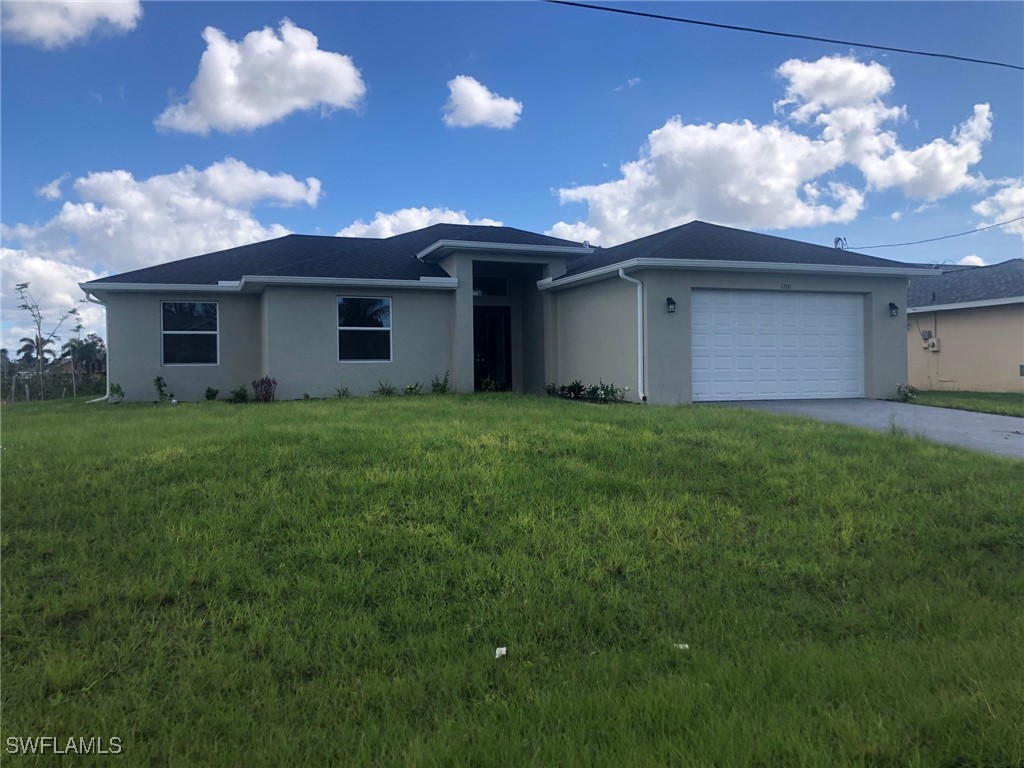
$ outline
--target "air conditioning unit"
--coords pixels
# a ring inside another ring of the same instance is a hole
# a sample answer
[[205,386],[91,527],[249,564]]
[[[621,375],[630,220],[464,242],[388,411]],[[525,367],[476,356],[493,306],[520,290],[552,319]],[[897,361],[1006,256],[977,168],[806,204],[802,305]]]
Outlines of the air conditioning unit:
[[927,348],[931,351],[936,353],[940,351],[940,343],[938,337],[933,337],[927,341]]

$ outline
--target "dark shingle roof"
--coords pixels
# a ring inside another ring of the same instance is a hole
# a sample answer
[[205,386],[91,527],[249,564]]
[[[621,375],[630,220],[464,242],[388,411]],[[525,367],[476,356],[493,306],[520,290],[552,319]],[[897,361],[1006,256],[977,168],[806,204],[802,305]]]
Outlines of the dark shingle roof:
[[845,266],[904,268],[912,265],[844,250],[711,224],[699,220],[613,247],[597,249],[593,254],[581,257],[570,263],[566,277],[637,258],[688,259],[803,264],[821,264]]
[[97,284],[110,283],[176,284],[192,285],[216,284],[220,281],[238,281],[244,275],[378,279],[418,279],[422,277],[448,277],[437,264],[422,263],[415,254],[440,240],[455,240],[534,245],[577,246],[574,242],[508,227],[447,224],[438,224],[423,229],[386,238],[352,238],[292,235],[101,278],[93,282]]
[[994,265],[961,269],[940,275],[911,281],[908,290],[907,306],[912,307],[922,307],[1018,297],[1024,297],[1024,259],[1018,258]]

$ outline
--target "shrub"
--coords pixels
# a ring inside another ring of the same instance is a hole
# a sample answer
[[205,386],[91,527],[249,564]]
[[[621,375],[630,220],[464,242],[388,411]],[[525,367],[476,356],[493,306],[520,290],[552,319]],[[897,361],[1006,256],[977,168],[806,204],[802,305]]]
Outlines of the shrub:
[[215,401],[219,393],[218,389],[211,387],[206,387],[205,398],[208,401]]
[[243,384],[236,389],[231,391],[229,402],[234,404],[245,403],[249,402],[249,395],[247,389]]
[[336,397],[341,398],[348,398],[353,397],[348,387],[341,387],[336,389],[335,387]]
[[918,389],[912,385],[899,383],[897,385],[897,397],[902,402],[910,402],[917,398],[918,393]]
[[393,397],[399,394],[398,389],[388,382],[386,381],[378,381],[378,386],[374,392],[377,396],[384,397]]
[[274,379],[269,376],[265,376],[252,382],[252,386],[255,402],[268,403],[273,401],[277,385],[276,379]]
[[423,386],[420,382],[416,382],[408,385],[404,388],[404,394],[408,396],[418,395],[422,394],[423,390]]
[[109,397],[114,403],[119,402],[124,399],[125,395],[124,391],[120,385],[116,383],[112,383],[109,388]]
[[446,370],[442,379],[436,376],[432,378],[431,385],[431,390],[432,394],[445,394],[449,393],[449,371]]
[[158,402],[163,403],[173,398],[173,394],[168,394],[166,383],[162,376],[157,376],[154,380],[154,384],[158,397]]
[[613,384],[605,384],[602,379],[595,385],[586,386],[581,381],[577,380],[567,385],[559,386],[551,382],[545,385],[545,392],[548,396],[597,403],[620,403],[625,401],[625,394],[629,389],[617,387]]

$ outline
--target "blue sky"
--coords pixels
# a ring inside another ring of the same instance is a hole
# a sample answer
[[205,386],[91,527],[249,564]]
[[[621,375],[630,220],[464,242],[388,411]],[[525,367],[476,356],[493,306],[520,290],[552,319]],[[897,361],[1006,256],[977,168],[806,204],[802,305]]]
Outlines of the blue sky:
[[[758,36],[538,3],[461,3],[211,2],[100,3],[101,18],[82,7],[60,15],[60,4],[4,2],[2,57],[2,136],[3,344],[10,347],[28,328],[12,297],[13,285],[27,280],[50,313],[81,298],[80,281],[292,232],[385,236],[439,221],[492,222],[609,245],[697,218],[828,245],[843,235],[851,247],[913,241],[965,231],[1024,215],[1024,72],[839,45]],[[1024,64],[1024,3],[741,3],[632,4],[636,10]],[[864,251],[910,262],[998,262],[1021,256],[1024,227],[1018,224],[920,246]],[[86,329],[104,332],[101,308],[85,309]]]

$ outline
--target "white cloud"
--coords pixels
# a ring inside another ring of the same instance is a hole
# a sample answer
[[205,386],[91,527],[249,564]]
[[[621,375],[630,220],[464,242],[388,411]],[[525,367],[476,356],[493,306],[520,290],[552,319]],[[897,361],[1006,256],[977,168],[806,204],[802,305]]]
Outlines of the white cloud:
[[464,75],[460,75],[448,82],[450,96],[444,107],[444,123],[450,127],[466,127],[483,126],[497,128],[511,128],[518,122],[523,104],[515,99],[498,96],[474,78]]
[[[985,226],[1015,219],[1024,215],[1024,179],[1007,180],[1005,186],[997,192],[984,200],[974,205],[972,209],[985,219],[979,226]],[[1001,228],[1003,232],[1024,235],[1024,220],[1016,221]]]
[[65,173],[36,190],[36,195],[47,199],[53,201],[59,200],[64,196],[60,186],[69,178],[69,174]]
[[140,0],[56,0],[36,1],[20,0],[15,2],[5,1],[0,6],[3,31],[4,35],[16,41],[48,49],[60,48],[87,37],[98,29],[121,33],[134,29],[143,15]]
[[971,266],[986,266],[984,259],[976,255],[972,254],[962,258],[958,261],[958,265]]
[[285,235],[289,231],[279,224],[264,225],[250,211],[256,203],[283,206],[317,204],[321,181],[312,177],[302,181],[287,174],[271,174],[229,157],[200,171],[188,165],[173,173],[138,179],[125,170],[98,172],[76,179],[72,186],[80,202],[65,201],[59,212],[43,225],[0,225],[5,244],[17,247],[4,249],[4,317],[5,325],[14,306],[12,287],[19,282],[31,282],[34,290],[52,304],[63,304],[82,296],[75,284],[103,273],[120,272]]
[[620,92],[626,89],[632,88],[641,83],[643,78],[637,77],[632,77],[627,80],[624,84],[621,84],[612,89],[614,93],[615,92]]
[[898,211],[895,211],[890,214],[890,219],[893,221],[900,221],[902,218],[902,212]]
[[277,33],[270,28],[249,32],[241,42],[230,41],[221,30],[208,26],[202,34],[208,46],[201,59],[197,76],[189,88],[189,100],[169,107],[154,121],[159,128],[206,135],[213,129],[229,133],[261,127],[277,121],[293,112],[312,109],[357,108],[367,89],[360,73],[349,56],[320,50],[317,36],[284,18]]
[[489,226],[502,226],[502,222],[487,218],[471,220],[464,211],[456,211],[445,208],[432,208],[421,207],[401,209],[390,213],[377,212],[373,220],[368,223],[359,220],[337,232],[336,237],[361,237],[384,238],[389,237],[440,223],[467,224]]
[[[830,56],[811,62],[789,60],[777,70],[786,83],[785,97],[774,104],[776,112],[787,113],[792,125],[756,125],[748,121],[713,124],[687,124],[678,115],[650,133],[638,159],[620,166],[621,178],[594,185],[563,188],[558,193],[562,203],[583,202],[589,204],[586,222],[559,222],[548,232],[564,236],[587,234],[589,239],[610,245],[684,223],[695,218],[746,228],[781,229],[853,221],[864,207],[866,191],[899,188],[905,195],[933,201],[961,189],[984,187],[984,179],[970,173],[991,133],[991,114],[987,104],[975,105],[973,116],[955,129],[950,142],[939,138],[914,150],[903,149],[890,125],[906,119],[906,108],[883,103],[895,84],[887,68],[875,62],[863,63],[851,57]],[[846,169],[859,171],[867,187],[861,190],[835,176]]]

